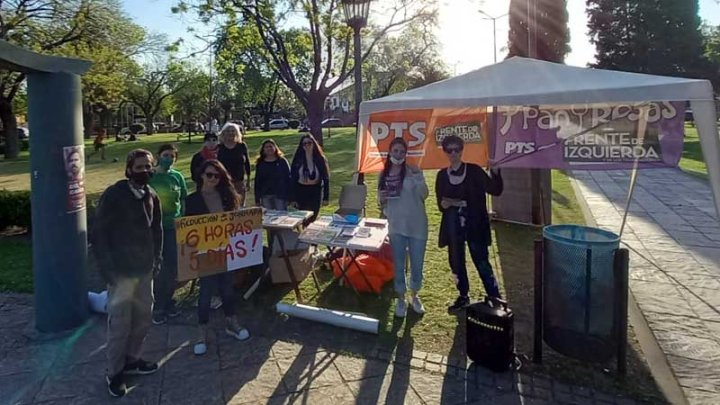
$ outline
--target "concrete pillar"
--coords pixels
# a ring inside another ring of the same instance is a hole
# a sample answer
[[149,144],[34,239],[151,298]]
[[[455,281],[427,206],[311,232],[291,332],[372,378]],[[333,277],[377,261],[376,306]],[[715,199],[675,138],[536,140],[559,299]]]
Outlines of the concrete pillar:
[[[84,151],[80,75],[66,73],[28,73],[28,108],[30,135],[30,159],[34,290],[36,327],[41,332],[57,332],[73,328],[82,324],[88,318],[87,284],[86,278],[87,264],[87,225],[84,198]],[[79,165],[82,171],[72,174],[72,165]]]

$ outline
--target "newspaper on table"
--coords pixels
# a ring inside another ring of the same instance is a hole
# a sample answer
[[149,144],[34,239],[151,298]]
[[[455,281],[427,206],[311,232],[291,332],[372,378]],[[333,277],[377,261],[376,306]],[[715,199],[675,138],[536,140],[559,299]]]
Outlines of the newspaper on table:
[[301,240],[307,243],[341,246],[353,249],[364,250],[377,250],[383,243],[388,233],[387,226],[387,220],[381,219],[372,219],[366,218],[358,225],[338,224],[320,217],[317,221],[311,224],[304,230],[300,236]]
[[288,211],[266,210],[263,215],[263,227],[270,227],[286,229],[293,229],[302,224],[305,219],[309,217],[312,213],[308,211]]

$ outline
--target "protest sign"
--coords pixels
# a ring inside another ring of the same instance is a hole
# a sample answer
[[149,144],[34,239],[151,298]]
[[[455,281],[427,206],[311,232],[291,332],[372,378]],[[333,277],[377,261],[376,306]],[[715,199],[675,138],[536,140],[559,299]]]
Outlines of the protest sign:
[[178,281],[193,279],[199,277],[245,268],[262,263],[263,258],[262,233],[262,208],[255,207],[231,212],[225,212],[179,218],[175,220],[176,234],[176,240],[178,247]]

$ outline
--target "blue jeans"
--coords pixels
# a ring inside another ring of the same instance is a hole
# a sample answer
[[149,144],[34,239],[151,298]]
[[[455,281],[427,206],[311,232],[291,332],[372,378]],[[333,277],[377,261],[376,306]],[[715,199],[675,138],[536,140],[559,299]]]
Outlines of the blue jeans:
[[175,228],[163,228],[163,239],[162,264],[158,275],[155,276],[153,281],[153,293],[155,300],[154,311],[159,314],[164,315],[173,310],[175,305],[173,298],[177,283],[177,274],[178,270],[177,255],[176,232]]
[[234,292],[233,288],[235,272],[226,272],[200,278],[200,285],[198,303],[198,320],[201,325],[207,324],[209,320],[211,299],[218,289],[223,303],[222,307],[226,317],[235,316],[234,301]]
[[395,234],[391,233],[389,236],[393,255],[394,276],[394,283],[395,291],[399,294],[405,294],[406,290],[406,270],[405,266],[407,257],[409,252],[411,276],[410,279],[410,289],[416,292],[420,290],[422,286],[423,276],[423,264],[427,240],[408,237],[400,234]]
[[276,210],[287,211],[287,202],[286,200],[273,195],[270,195],[261,197],[261,206],[269,210]]
[[467,243],[471,256],[473,262],[483,283],[487,296],[500,298],[499,288],[489,261],[488,246],[477,238],[467,237],[467,232],[458,229],[451,239],[448,247],[449,261],[452,272],[456,278],[457,284],[457,288],[461,296],[468,296],[469,290],[469,283],[467,273],[465,251],[465,243]]

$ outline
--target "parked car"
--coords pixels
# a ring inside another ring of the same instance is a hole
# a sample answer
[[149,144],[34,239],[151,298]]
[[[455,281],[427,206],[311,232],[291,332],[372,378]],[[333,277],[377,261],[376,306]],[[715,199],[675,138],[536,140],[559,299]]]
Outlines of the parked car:
[[321,124],[322,128],[343,127],[342,122],[340,119],[336,118],[328,118],[324,120],[323,120]]
[[269,128],[270,130],[275,129],[288,129],[289,127],[289,123],[287,119],[274,119],[269,122]]
[[18,127],[17,129],[18,139],[28,139],[29,137],[29,132],[28,128],[22,127]]

